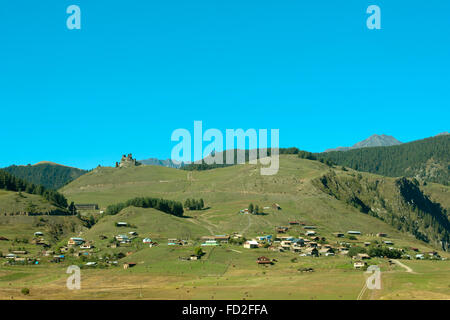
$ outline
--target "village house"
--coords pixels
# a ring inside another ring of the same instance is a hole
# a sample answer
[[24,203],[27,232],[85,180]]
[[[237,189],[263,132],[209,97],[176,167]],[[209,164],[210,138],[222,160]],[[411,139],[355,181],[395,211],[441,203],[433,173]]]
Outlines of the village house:
[[144,238],[142,241],[144,244],[148,244],[152,243],[152,239],[147,237],[148,238]]
[[289,221],[289,225],[299,225],[299,222],[297,221]]
[[371,245],[371,242],[364,242],[364,246],[367,247]]
[[305,245],[310,248],[315,248],[319,245],[315,242],[311,241],[312,242],[309,242]]
[[356,259],[362,260],[366,259],[370,259],[371,258],[368,254],[364,253],[358,253],[356,257],[358,258]]
[[205,242],[200,245],[202,246],[219,246],[220,244],[215,240],[209,240],[205,241]]
[[302,227],[306,230],[316,229],[316,226],[304,226]]
[[120,242],[127,242],[131,241],[128,237],[127,235],[119,235],[115,236],[115,239]]
[[169,238],[168,241],[168,245],[171,246],[178,246],[176,245],[182,246],[186,244],[187,242],[185,240],[181,240],[174,238]]
[[277,203],[273,203],[272,206],[273,209],[276,210],[281,210],[281,208],[279,204]]
[[230,236],[228,235],[216,235],[212,238],[214,239],[208,239],[211,240],[217,240],[215,241],[223,243],[227,243],[229,242]]
[[29,253],[25,250],[14,250],[12,251],[11,252],[11,253],[16,254],[25,254]]
[[268,250],[278,252],[284,252],[284,249],[280,247],[276,246],[270,246],[269,245]]
[[117,222],[116,225],[118,227],[127,227],[128,225],[128,223],[126,222]]
[[344,237],[344,233],[333,233],[334,236],[338,238]]
[[367,264],[366,262],[362,261],[355,261],[354,264],[353,263],[355,269],[359,269],[364,268]]
[[70,238],[68,242],[68,246],[77,246],[82,244],[86,241],[82,238],[77,237],[73,237],[71,238]]
[[313,256],[318,257],[319,255],[319,250],[318,252],[317,248],[313,247],[314,248],[306,248],[305,251],[305,255],[308,256]]
[[275,233],[285,233],[290,229],[287,227],[277,227],[275,231],[277,232]]
[[391,241],[387,240],[382,242],[385,242],[383,243],[387,245],[391,245],[395,244]]
[[355,231],[351,230],[346,232],[348,233],[346,234],[353,235],[361,235],[361,232],[359,231]]
[[292,241],[288,240],[284,240],[282,241],[281,242],[281,248],[283,248],[285,250],[290,250],[291,248]]
[[40,237],[44,235],[43,233],[38,231],[39,232],[35,232],[34,235],[36,237]]
[[389,236],[385,233],[380,233],[382,232],[378,233],[377,232],[377,237],[386,237]]
[[280,241],[288,240],[292,241],[294,238],[294,237],[287,235],[280,234],[282,235],[277,235],[276,238],[276,242],[277,240],[279,244]]
[[126,269],[136,266],[136,263],[134,262],[127,262],[123,264],[123,268]]
[[306,231],[306,236],[313,236],[317,233],[315,231]]
[[272,235],[264,235],[266,236],[261,236],[257,237],[257,240],[261,241],[265,241],[270,242],[272,239]]
[[303,238],[298,238],[290,240],[292,241],[293,245],[300,246],[304,246],[305,244],[305,242]]
[[90,249],[95,248],[93,247],[95,246],[90,243],[87,242],[83,244],[81,246],[80,244],[80,249]]
[[54,255],[52,261],[53,262],[59,263],[60,261],[65,259],[65,256],[63,255]]
[[334,256],[334,250],[331,248],[323,248],[319,250],[319,252],[321,255],[325,255],[329,253],[332,253]]
[[258,257],[257,260],[257,264],[272,264],[273,262],[268,258],[264,256],[260,256],[262,257]]
[[258,248],[258,244],[259,245],[257,241],[253,240],[248,240],[250,241],[246,241],[243,246],[245,248],[250,249],[254,248]]

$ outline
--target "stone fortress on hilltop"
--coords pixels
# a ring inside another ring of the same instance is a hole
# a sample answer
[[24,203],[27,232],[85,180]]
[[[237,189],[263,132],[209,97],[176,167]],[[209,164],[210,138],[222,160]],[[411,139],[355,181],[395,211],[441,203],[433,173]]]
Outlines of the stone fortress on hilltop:
[[132,167],[139,166],[140,164],[137,160],[133,158],[131,153],[127,155],[123,155],[119,164],[117,161],[115,167],[117,168],[128,167]]

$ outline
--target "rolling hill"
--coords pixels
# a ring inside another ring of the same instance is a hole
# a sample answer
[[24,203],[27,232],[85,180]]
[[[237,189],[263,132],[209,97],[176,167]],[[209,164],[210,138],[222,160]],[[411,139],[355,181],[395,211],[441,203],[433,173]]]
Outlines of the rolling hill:
[[328,152],[317,154],[322,158],[329,160],[339,165],[349,167],[360,171],[369,172],[392,177],[412,177],[427,182],[434,182],[446,185],[450,185],[450,175],[449,171],[450,155],[450,135],[439,135],[439,136],[388,147],[377,147],[356,149],[343,152],[339,151]]
[[64,185],[86,173],[87,171],[50,162],[43,161],[34,165],[18,166],[14,165],[1,169],[17,177],[37,185],[41,185],[49,189],[58,189]]
[[[415,199],[421,198],[426,205],[416,208],[410,206],[411,199],[406,196],[399,183],[398,179],[388,178],[329,167],[317,161],[301,159],[294,155],[280,155],[281,164],[279,174],[272,176],[260,176],[259,165],[239,165],[203,171],[182,171],[164,167],[148,166],[129,168],[125,170],[117,170],[113,168],[98,168],[65,186],[60,190],[69,200],[78,203],[97,203],[103,208],[111,204],[142,196],[149,196],[182,201],[188,198],[203,198],[208,210],[184,212],[189,217],[184,220],[188,228],[197,222],[211,234],[220,234],[236,232],[252,235],[263,233],[272,233],[276,225],[285,225],[291,220],[299,220],[320,226],[322,234],[330,235],[334,232],[341,232],[355,229],[367,233],[385,232],[403,241],[411,241],[415,238],[425,240],[431,245],[439,248],[441,238],[445,240],[448,235],[422,225],[417,230],[428,238],[422,238],[411,228],[399,228],[395,219],[395,223],[380,214],[378,216],[372,213],[383,211],[388,216],[407,216],[412,218],[404,222],[407,225],[414,224],[413,220],[425,217],[438,224],[442,230],[448,231],[448,219],[441,207],[432,205],[422,198],[423,194],[419,188],[413,188],[409,182],[405,182],[408,192],[413,189]],[[280,203],[282,210],[265,209],[265,215],[258,216],[239,214],[240,210],[247,207],[250,202],[271,208],[272,203]],[[340,185],[347,185],[346,198],[324,188],[324,179],[330,175],[336,175]],[[368,200],[377,194],[376,201],[386,204],[381,209]],[[201,233],[193,232],[192,237],[199,237]],[[143,215],[149,209],[139,209]],[[414,209],[421,213],[413,216]],[[384,186],[372,190],[374,185]],[[366,207],[370,210],[360,210]]]

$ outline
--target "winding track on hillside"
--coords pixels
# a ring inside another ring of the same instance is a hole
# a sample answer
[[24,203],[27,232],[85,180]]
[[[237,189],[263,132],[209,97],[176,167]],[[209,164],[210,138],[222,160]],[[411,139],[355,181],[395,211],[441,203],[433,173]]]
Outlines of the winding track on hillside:
[[251,220],[250,214],[247,214],[248,220],[248,224],[245,228],[240,231],[240,234],[243,234],[251,227],[252,223],[252,218]]
[[417,274],[417,272],[414,272],[412,268],[411,268],[399,261],[395,259],[392,259],[393,262],[402,267],[406,270],[406,272],[410,273]]

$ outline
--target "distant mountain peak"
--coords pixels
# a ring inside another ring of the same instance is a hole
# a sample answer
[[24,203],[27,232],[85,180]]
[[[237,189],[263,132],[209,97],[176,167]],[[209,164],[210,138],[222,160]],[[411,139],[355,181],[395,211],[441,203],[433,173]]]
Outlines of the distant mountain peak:
[[156,158],[150,158],[143,160],[139,160],[139,164],[140,163],[144,165],[152,165],[168,167],[173,168],[179,168],[183,165],[181,164],[176,164],[170,159],[165,160],[161,160]]
[[364,148],[368,147],[389,146],[398,145],[403,143],[401,142],[392,136],[384,134],[378,135],[380,134],[373,134],[368,138],[355,144],[351,147],[340,147],[332,149],[328,149],[324,151],[326,152],[335,151],[345,151],[353,149]]
[[388,146],[401,144],[403,142],[401,142],[392,136],[387,135],[383,134],[382,135],[374,134],[373,135],[366,139],[362,141],[355,144],[352,148],[374,147],[379,146]]

